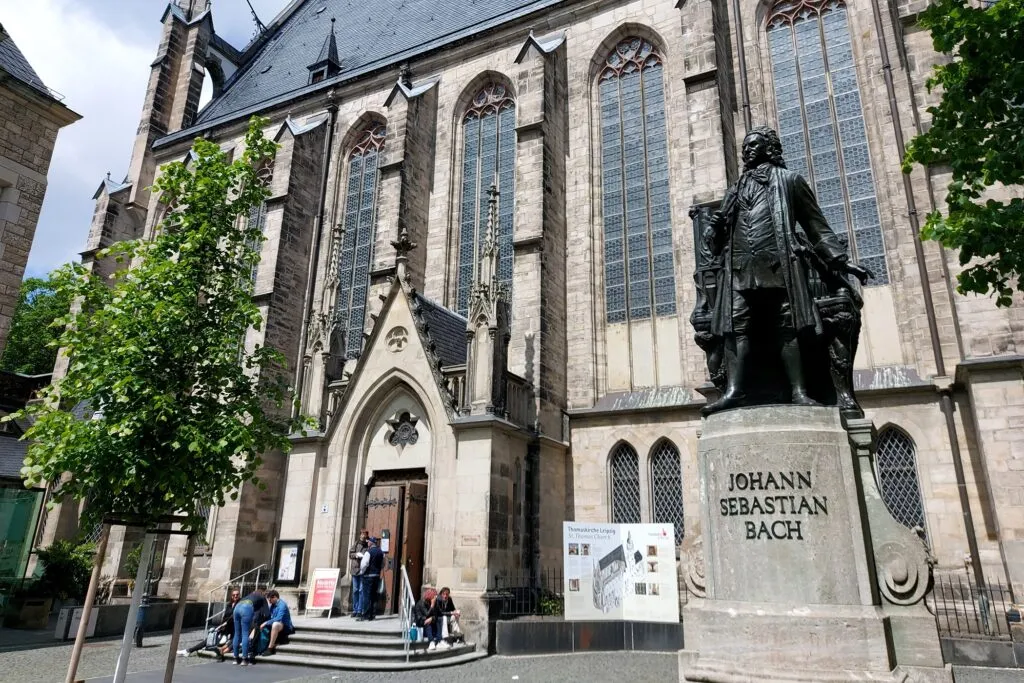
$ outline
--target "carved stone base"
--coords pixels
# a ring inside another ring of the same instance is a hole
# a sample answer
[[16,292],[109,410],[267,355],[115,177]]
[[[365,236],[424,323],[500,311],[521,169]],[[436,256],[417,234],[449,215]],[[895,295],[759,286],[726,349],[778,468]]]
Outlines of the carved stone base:
[[[924,545],[887,513],[875,487],[870,460],[873,429],[867,420],[844,426],[838,408],[775,405],[741,409],[714,414],[705,421],[698,445],[702,521],[701,538],[686,549],[687,575],[704,586],[706,598],[692,600],[684,612],[687,649],[680,654],[680,680],[737,683],[745,681],[952,681],[949,671],[942,666],[934,624],[923,618],[920,600],[928,589],[930,572]],[[690,565],[704,560],[704,572]]]

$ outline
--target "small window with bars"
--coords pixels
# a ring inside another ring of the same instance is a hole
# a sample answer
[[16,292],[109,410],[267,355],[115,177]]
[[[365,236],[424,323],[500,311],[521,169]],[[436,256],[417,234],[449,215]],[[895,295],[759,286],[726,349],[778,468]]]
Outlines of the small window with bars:
[[661,440],[653,450],[650,461],[651,490],[652,498],[652,521],[656,523],[670,523],[674,525],[676,546],[682,543],[684,532],[683,526],[684,518],[680,452],[669,440]]
[[636,450],[627,443],[621,443],[614,450],[609,460],[611,504],[611,523],[641,523],[640,483],[639,460]]
[[876,452],[876,464],[878,481],[883,500],[893,517],[906,527],[926,529],[922,495],[917,469],[915,444],[900,428],[888,427],[882,430],[878,437]]

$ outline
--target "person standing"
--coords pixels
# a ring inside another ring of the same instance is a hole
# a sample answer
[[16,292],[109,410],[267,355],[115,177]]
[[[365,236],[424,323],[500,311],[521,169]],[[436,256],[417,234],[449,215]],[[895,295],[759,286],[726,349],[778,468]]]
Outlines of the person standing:
[[[253,626],[255,616],[270,611],[263,589],[256,589],[237,604],[233,612],[234,624],[234,634],[232,650],[234,655],[236,665],[246,666],[254,658],[250,656],[250,632]],[[255,643],[252,648],[255,650]]]
[[360,617],[361,597],[363,586],[361,574],[361,562],[368,546],[369,533],[365,528],[359,532],[359,537],[355,544],[351,547],[349,555],[350,561],[351,593],[351,599],[352,609],[351,616],[356,617]]
[[360,567],[361,571],[361,582],[363,586],[361,592],[361,605],[359,609],[360,615],[356,620],[373,620],[375,616],[378,594],[378,587],[384,561],[384,555],[379,546],[379,539],[371,536],[368,540],[368,547],[362,558]]

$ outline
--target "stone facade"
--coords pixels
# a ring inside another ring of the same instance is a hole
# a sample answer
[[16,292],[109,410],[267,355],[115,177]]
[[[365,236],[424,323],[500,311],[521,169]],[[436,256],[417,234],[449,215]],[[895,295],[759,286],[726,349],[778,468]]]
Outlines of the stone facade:
[[81,117],[63,104],[57,95],[47,88],[24,59],[11,37],[0,24],[0,354],[5,347],[47,185],[46,177],[59,130]]
[[[655,490],[648,459],[657,445],[668,439],[679,450],[685,538],[700,531],[696,449],[707,370],[686,318],[694,303],[691,205],[717,200],[738,174],[737,152],[746,126],[778,123],[765,27],[767,3],[718,0],[521,3],[524,12],[450,45],[418,48],[370,69],[301,87],[234,115],[199,115],[194,126],[182,128],[158,111],[192,112],[195,84],[179,74],[202,68],[204,37],[174,37],[207,25],[207,14],[165,13],[165,37],[149,93],[129,178],[133,193],[150,168],[186,155],[190,139],[202,132],[229,148],[238,145],[249,112],[269,117],[282,145],[275,166],[256,294],[267,317],[265,341],[285,351],[307,414],[321,417],[321,432],[298,440],[288,457],[268,457],[263,474],[269,486],[215,512],[196,578],[199,593],[272,558],[275,540],[305,540],[304,572],[319,566],[346,566],[347,548],[365,521],[368,486],[397,472],[429,482],[422,580],[451,587],[475,634],[483,634],[485,590],[522,570],[560,566],[562,520],[612,522],[609,455],[623,441],[639,454],[639,518],[652,522]],[[969,548],[954,459],[961,458],[972,518],[985,576],[1023,589],[1024,459],[1021,444],[1022,306],[998,311],[989,300],[957,296],[950,283],[957,259],[934,244],[915,245],[885,82],[879,36],[888,47],[901,126],[908,135],[924,124],[924,77],[938,58],[914,22],[917,3],[898,5],[899,21],[863,0],[845,2],[890,282],[868,288],[856,377],[861,403],[878,428],[896,427],[912,451],[928,540],[941,571],[962,571]],[[663,63],[676,314],[640,321],[606,324],[598,77],[608,56],[622,40],[636,36],[652,44]],[[466,107],[490,82],[504,85],[515,99],[515,193],[502,193],[501,202],[514,201],[511,313],[503,407],[470,411],[465,378],[494,370],[482,344],[466,344],[470,321],[436,307],[455,308]],[[349,151],[369,121],[385,123],[388,135],[380,160],[363,350],[358,359],[341,359],[332,347],[338,261],[344,239]],[[329,14],[307,19],[299,2],[269,27],[268,38],[233,56],[243,72],[295,13],[307,22],[304,31],[326,35]],[[405,410],[422,424],[415,448],[384,446],[388,422]],[[912,173],[912,199],[920,213],[936,206],[944,178]],[[149,230],[159,221],[157,197],[138,210]],[[952,398],[949,420],[940,408],[943,394]],[[172,549],[167,563],[180,566],[181,551]],[[244,82],[228,79],[223,98]]]

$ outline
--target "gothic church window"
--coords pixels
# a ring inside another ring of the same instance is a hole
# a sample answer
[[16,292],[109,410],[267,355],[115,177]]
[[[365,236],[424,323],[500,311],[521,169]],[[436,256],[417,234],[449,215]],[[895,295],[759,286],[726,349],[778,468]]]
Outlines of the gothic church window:
[[683,536],[683,498],[680,456],[678,449],[669,441],[663,440],[655,448],[651,456],[650,463],[651,488],[653,508],[652,522],[657,523],[674,523],[676,545],[682,544]]
[[349,156],[345,210],[342,223],[343,229],[338,268],[339,278],[335,314],[337,328],[343,332],[345,357],[357,357],[361,350],[369,283],[369,276],[375,232],[379,159],[385,142],[385,125],[373,124],[360,134]]
[[[258,229],[260,237],[253,235],[246,238],[246,249],[250,251],[259,252],[262,248],[262,238],[265,228],[267,213],[267,205],[265,201],[252,207],[247,217],[247,225],[249,229]],[[249,276],[249,283],[254,285],[258,271],[258,261],[251,265]]]
[[515,102],[506,86],[492,82],[477,93],[463,119],[462,191],[459,212],[459,222],[456,311],[465,316],[468,311],[469,299],[485,236],[488,214],[488,190],[492,184],[497,185],[500,195],[496,233],[498,245],[497,279],[511,294],[513,259],[512,241],[515,200]]
[[805,176],[813,188],[826,219],[839,235],[853,236],[849,247],[855,259],[875,273],[872,285],[889,282],[877,200],[852,49],[846,4],[841,0],[781,0],[772,9],[767,20],[767,33],[778,113],[778,128],[789,168]]
[[925,522],[920,484],[918,479],[915,446],[912,440],[898,428],[888,427],[881,431],[877,440],[876,461],[878,482],[883,500],[894,518],[908,528],[919,527],[925,530]]
[[640,487],[639,458],[635,449],[627,443],[621,443],[615,449],[609,460],[611,499],[611,523],[641,523]]
[[601,162],[603,209],[605,297],[607,323],[617,323],[676,314],[669,188],[669,176],[662,58],[650,42],[637,36],[621,41],[607,58],[598,82],[601,134]]

